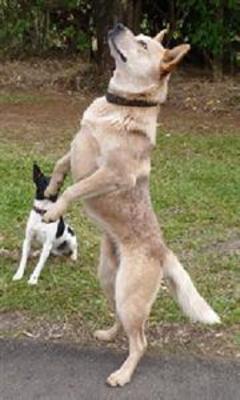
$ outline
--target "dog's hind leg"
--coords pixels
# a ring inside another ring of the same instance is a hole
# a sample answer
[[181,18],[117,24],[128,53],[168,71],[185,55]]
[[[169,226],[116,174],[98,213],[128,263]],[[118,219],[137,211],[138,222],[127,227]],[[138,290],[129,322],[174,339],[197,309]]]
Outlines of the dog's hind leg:
[[70,168],[70,152],[64,156],[60,159],[59,159],[55,165],[50,182],[45,192],[46,197],[56,194],[60,188],[64,181],[65,175],[69,172]]
[[28,284],[32,285],[36,285],[38,281],[38,279],[43,268],[47,259],[48,258],[52,248],[52,242],[45,242],[38,263],[30,277],[28,281]]
[[129,355],[126,360],[118,370],[114,372],[108,377],[107,382],[110,386],[122,386],[129,382],[135,369],[147,346],[147,342],[144,332],[144,326],[149,314],[160,284],[162,273],[158,260],[148,258],[140,254],[136,254],[135,257],[123,257],[119,269],[116,280],[116,306],[118,315],[129,340]]
[[[115,285],[116,275],[119,263],[117,251],[117,246],[111,239],[108,235],[104,235],[102,241],[101,245],[100,260],[98,268],[98,275],[100,282],[102,288],[105,294],[112,309],[115,309]],[[117,318],[115,322],[111,328],[104,330],[99,330],[95,331],[94,335],[97,339],[107,341],[113,340],[119,330],[121,325]]]
[[69,246],[71,251],[71,255],[70,257],[72,261],[77,261],[78,253],[78,245],[76,236],[74,235],[73,237],[72,235],[69,243]]
[[31,246],[31,236],[30,234],[26,234],[26,237],[23,243],[21,260],[19,265],[18,269],[13,277],[13,279],[14,281],[22,279],[26,266],[28,257],[30,252]]

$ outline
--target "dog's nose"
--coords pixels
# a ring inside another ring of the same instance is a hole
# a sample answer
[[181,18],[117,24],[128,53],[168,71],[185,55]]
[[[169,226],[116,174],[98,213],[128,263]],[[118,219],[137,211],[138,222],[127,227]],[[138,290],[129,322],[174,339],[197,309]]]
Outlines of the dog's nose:
[[125,27],[122,23],[117,23],[114,28],[115,31],[118,32],[122,31],[126,28]]
[[114,37],[122,32],[126,29],[124,25],[121,23],[117,23],[114,27],[113,29],[108,32],[108,36],[109,38]]

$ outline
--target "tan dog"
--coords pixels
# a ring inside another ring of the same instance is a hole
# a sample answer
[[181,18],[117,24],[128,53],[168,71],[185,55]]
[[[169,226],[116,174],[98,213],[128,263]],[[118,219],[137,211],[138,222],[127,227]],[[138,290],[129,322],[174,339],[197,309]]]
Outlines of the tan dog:
[[148,317],[162,279],[167,277],[174,295],[185,313],[193,320],[211,324],[220,322],[219,318],[196,290],[188,274],[164,242],[151,203],[149,191],[150,159],[152,149],[155,143],[158,104],[165,100],[170,73],[189,50],[190,46],[185,43],[170,50],[165,50],[161,44],[164,32],[153,39],[142,35],[136,36],[120,23],[109,34],[109,45],[116,64],[116,69],[110,82],[107,96],[96,99],[84,113],[80,130],[73,141],[70,152],[56,164],[51,181],[46,194],[51,195],[55,194],[63,182],[65,174],[71,171],[75,183],[66,190],[44,217],[45,222],[54,221],[64,214],[71,203],[76,200],[83,199],[88,213],[97,223],[103,231],[99,269],[99,276],[103,290],[116,312],[116,322],[110,329],[97,331],[94,336],[102,340],[112,340],[122,325],[129,340],[129,356],[120,368],[108,377],[107,382],[112,386],[123,385],[129,382],[136,367],[147,346],[144,330],[144,325]]

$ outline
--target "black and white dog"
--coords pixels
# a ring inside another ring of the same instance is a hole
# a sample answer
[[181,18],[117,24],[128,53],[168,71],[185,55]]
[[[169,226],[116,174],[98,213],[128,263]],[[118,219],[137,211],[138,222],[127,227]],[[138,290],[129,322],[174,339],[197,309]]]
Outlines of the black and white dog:
[[12,280],[19,280],[23,277],[31,247],[32,240],[35,239],[43,245],[39,260],[35,268],[28,281],[29,284],[36,285],[41,272],[50,253],[57,255],[69,255],[73,261],[77,261],[77,240],[72,228],[65,223],[62,217],[54,223],[47,224],[42,221],[42,217],[51,204],[57,200],[57,196],[50,198],[45,198],[44,195],[45,190],[49,184],[50,178],[45,176],[37,164],[33,164],[33,180],[36,186],[36,194],[33,207],[30,213],[26,228],[25,239],[23,243],[22,255],[19,267]]

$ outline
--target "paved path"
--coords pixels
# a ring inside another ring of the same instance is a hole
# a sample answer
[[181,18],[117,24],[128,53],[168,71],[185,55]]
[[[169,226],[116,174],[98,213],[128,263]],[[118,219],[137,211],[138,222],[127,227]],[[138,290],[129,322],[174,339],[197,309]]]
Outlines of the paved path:
[[228,361],[202,361],[191,358],[144,357],[132,382],[124,387],[115,389],[107,387],[104,383],[106,376],[120,364],[124,357],[108,350],[90,349],[58,344],[43,344],[30,341],[12,341],[0,340],[0,400],[129,400],[240,400],[240,363]]

